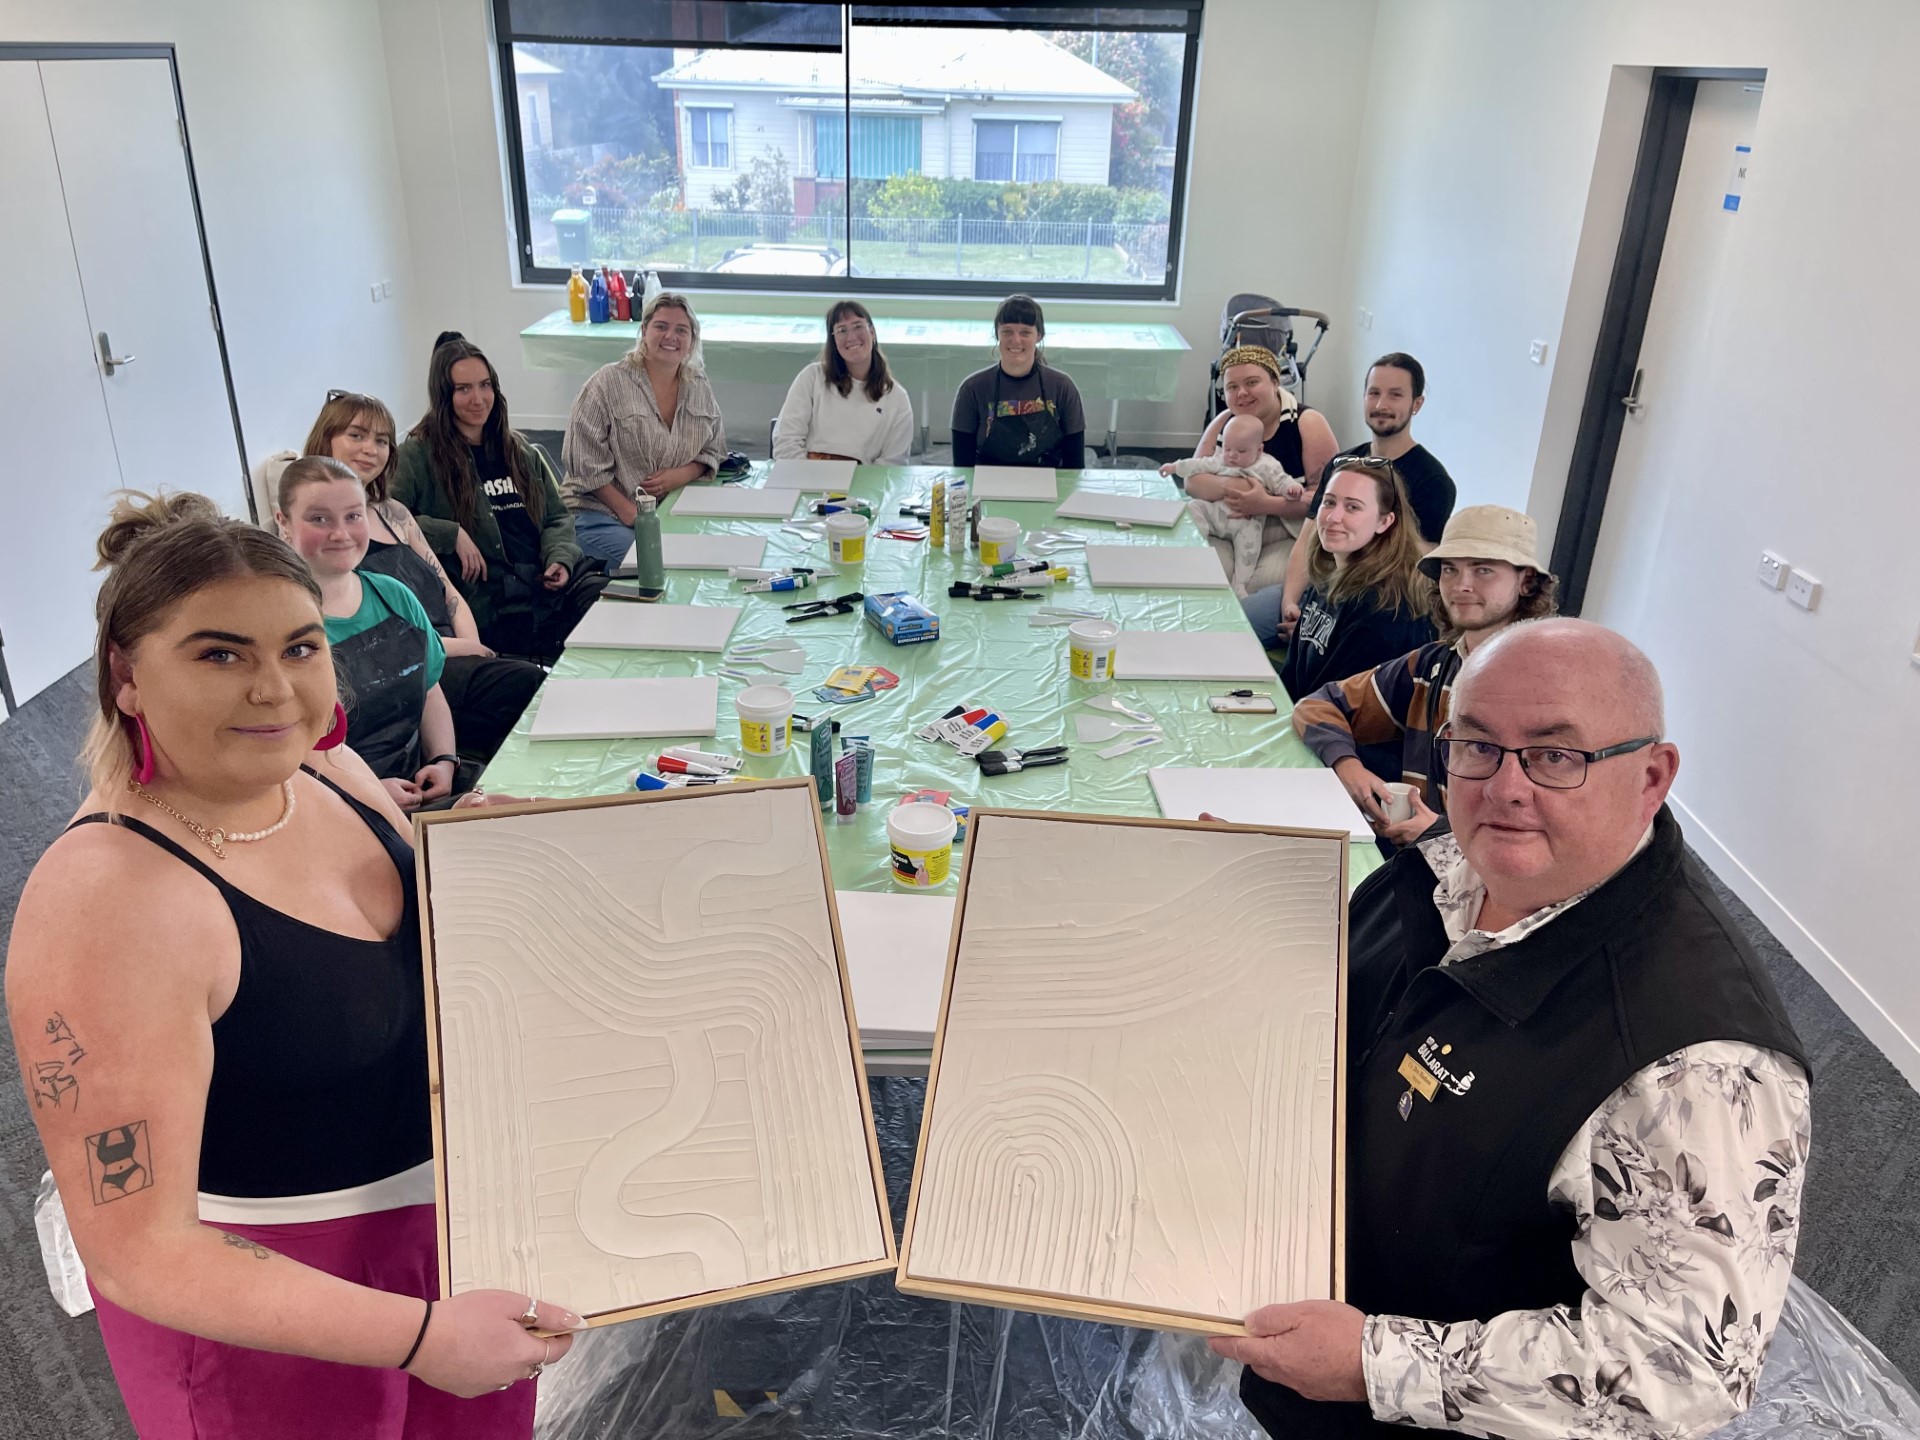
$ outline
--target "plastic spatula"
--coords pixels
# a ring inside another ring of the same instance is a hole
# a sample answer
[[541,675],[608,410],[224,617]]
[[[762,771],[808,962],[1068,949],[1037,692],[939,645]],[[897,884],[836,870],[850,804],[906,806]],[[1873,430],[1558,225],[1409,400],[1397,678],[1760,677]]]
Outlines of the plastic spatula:
[[775,650],[753,655],[730,653],[725,658],[729,665],[755,665],[782,674],[797,675],[805,669],[808,662],[805,652],[799,648]]
[[805,648],[797,641],[787,637],[774,637],[768,639],[741,644],[733,648],[730,653],[734,657],[745,658],[759,655],[783,652],[802,652]]
[[1114,739],[1127,732],[1142,732],[1161,733],[1158,724],[1129,724],[1092,715],[1079,714],[1075,716],[1075,727],[1079,740],[1086,744],[1094,744]]
[[1149,712],[1132,708],[1110,695],[1101,695],[1086,699],[1084,703],[1092,708],[1123,714],[1139,722],[1150,723],[1154,721],[1154,716]]

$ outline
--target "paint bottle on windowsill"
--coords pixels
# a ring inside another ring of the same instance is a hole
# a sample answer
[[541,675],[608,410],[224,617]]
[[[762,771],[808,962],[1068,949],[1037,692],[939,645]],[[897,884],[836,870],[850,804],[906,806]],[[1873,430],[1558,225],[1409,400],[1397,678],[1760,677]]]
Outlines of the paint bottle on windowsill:
[[587,322],[588,304],[588,287],[580,266],[574,265],[567,288],[569,300],[569,315],[572,323],[583,323]]
[[594,324],[607,323],[610,318],[608,290],[603,267],[602,271],[596,273],[592,280],[588,298],[588,320]]
[[629,292],[624,279],[618,268],[612,268],[607,272],[612,318],[619,322],[629,322],[632,318]]

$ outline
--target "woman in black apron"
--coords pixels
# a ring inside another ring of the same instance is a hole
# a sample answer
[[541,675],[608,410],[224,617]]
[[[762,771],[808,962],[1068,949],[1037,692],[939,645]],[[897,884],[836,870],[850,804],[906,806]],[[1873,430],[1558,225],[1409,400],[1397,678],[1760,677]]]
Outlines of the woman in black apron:
[[425,610],[406,585],[388,575],[356,571],[368,551],[367,501],[358,476],[343,463],[324,457],[305,457],[290,464],[279,480],[279,526],[310,566],[321,589],[324,621],[347,707],[349,736],[354,747],[404,810],[446,803],[455,793],[458,765],[452,716],[439,682],[445,663],[444,651]]
[[1085,466],[1085,420],[1081,397],[1071,377],[1044,364],[1038,348],[1044,333],[1044,318],[1038,303],[1023,294],[1003,300],[993,320],[999,353],[997,363],[966,378],[956,395],[952,423],[953,459],[958,467],[982,464],[1079,470]]

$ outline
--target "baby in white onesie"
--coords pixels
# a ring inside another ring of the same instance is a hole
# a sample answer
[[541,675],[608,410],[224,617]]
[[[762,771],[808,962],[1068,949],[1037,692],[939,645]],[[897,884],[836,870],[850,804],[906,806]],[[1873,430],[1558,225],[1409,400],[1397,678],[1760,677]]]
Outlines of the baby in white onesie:
[[[1161,468],[1163,474],[1178,475],[1183,480],[1197,473],[1216,474],[1226,481],[1229,494],[1260,489],[1280,498],[1299,499],[1304,493],[1303,483],[1287,474],[1278,461],[1263,451],[1263,424],[1250,414],[1231,418],[1221,431],[1218,448],[1213,456],[1174,462]],[[1265,516],[1235,517],[1224,500],[1189,499],[1187,507],[1201,533],[1230,541],[1234,557],[1230,580],[1236,595],[1244,596],[1260,559],[1265,531]]]

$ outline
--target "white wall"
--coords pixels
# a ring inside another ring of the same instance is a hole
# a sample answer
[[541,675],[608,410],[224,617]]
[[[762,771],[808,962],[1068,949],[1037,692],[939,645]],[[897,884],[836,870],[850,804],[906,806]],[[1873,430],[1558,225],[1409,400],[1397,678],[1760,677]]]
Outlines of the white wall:
[[[1228,294],[1241,289],[1275,294],[1287,303],[1325,310],[1340,321],[1315,363],[1309,393],[1343,436],[1359,428],[1349,384],[1343,383],[1352,349],[1386,348],[1380,327],[1356,341],[1348,324],[1346,222],[1362,121],[1376,0],[1233,0],[1209,10],[1203,48],[1182,298],[1172,305],[1047,303],[1050,317],[1080,320],[1164,320],[1177,326],[1192,345],[1176,402],[1122,406],[1122,437],[1136,444],[1191,442],[1201,426],[1209,361],[1216,355],[1220,310]],[[484,0],[379,0],[394,120],[422,297],[411,345],[419,363],[403,409],[423,403],[427,347],[440,328],[458,328],[487,350],[500,372],[516,424],[559,428],[584,377],[524,369],[518,357],[518,330],[565,304],[558,287],[524,287],[516,283],[488,8]],[[721,385],[718,392],[731,435],[761,437],[784,392],[774,388]],[[816,296],[715,294],[700,303],[715,312],[822,313],[827,295]],[[978,314],[983,322],[982,364],[990,357],[986,325],[993,303],[903,298],[878,303],[889,315]]]
[[[1764,67],[1769,73],[1747,193],[1726,251],[1692,405],[1658,486],[1641,486],[1627,503],[1647,507],[1655,553],[1643,595],[1594,598],[1603,613],[1639,614],[1631,631],[1661,667],[1683,762],[1675,794],[1692,841],[1909,1077],[1920,1083],[1920,973],[1910,899],[1917,867],[1908,828],[1920,802],[1912,751],[1920,726],[1920,672],[1908,662],[1920,621],[1920,495],[1896,440],[1912,408],[1912,336],[1920,301],[1909,241],[1920,201],[1906,184],[1920,104],[1907,71],[1920,40],[1920,11],[1904,0],[1868,0],[1819,16],[1783,0],[1615,0],[1607,5],[1541,6],[1526,0],[1382,0],[1356,203],[1353,302],[1376,312],[1374,334],[1419,354],[1433,376],[1421,433],[1459,481],[1462,503],[1501,501],[1556,515],[1572,436],[1560,400],[1584,381],[1592,340],[1590,260],[1612,254],[1605,218],[1587,216],[1589,192],[1617,204],[1624,182],[1620,155],[1602,153],[1603,119],[1644,95],[1644,76],[1614,68],[1683,65]],[[1770,546],[1827,584],[1818,613],[1796,611],[1753,579],[1759,551]],[[1844,457],[1855,445],[1893,458],[1848,471]],[[1553,344],[1554,366],[1528,364],[1529,341]]]
[[[261,5],[195,3],[191,0],[104,0],[60,7],[31,0],[0,0],[0,42],[174,43],[203,216],[249,460],[303,440],[329,388],[352,388],[394,398],[417,387],[410,346],[409,239],[401,200],[385,69],[378,56],[379,24],[373,0],[280,0]],[[394,281],[393,299],[375,304],[369,286],[383,278]]]

